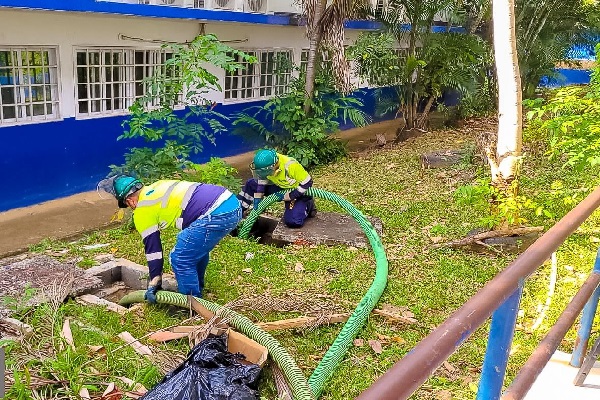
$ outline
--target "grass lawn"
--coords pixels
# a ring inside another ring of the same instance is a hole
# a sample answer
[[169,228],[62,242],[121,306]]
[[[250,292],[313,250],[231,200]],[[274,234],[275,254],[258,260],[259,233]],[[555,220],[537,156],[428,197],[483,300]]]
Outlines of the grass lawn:
[[[350,201],[365,214],[381,218],[384,226],[383,239],[390,265],[389,281],[379,305],[406,307],[418,322],[411,325],[392,323],[374,314],[359,336],[365,344],[351,349],[326,387],[321,399],[350,399],[355,397],[509,263],[512,256],[492,257],[443,248],[433,249],[431,243],[460,238],[478,225],[486,210],[456,205],[453,195],[455,189],[489,174],[484,167],[466,163],[447,169],[421,170],[419,157],[423,152],[446,149],[473,148],[474,130],[481,127],[484,121],[475,121],[461,129],[437,131],[395,146],[357,154],[314,172],[316,186],[336,193]],[[9,367],[18,371],[16,377],[22,380],[28,373],[71,382],[64,391],[78,393],[82,385],[90,385],[90,392],[104,390],[103,384],[123,375],[151,387],[161,378],[160,369],[122,345],[114,336],[125,329],[137,337],[187,318],[185,313],[149,306],[123,317],[70,301],[66,305],[21,312],[20,317],[36,327],[38,342],[12,346],[9,352]],[[207,273],[206,298],[221,304],[258,294],[278,299],[295,295],[308,299],[326,298],[337,311],[351,311],[370,285],[375,265],[371,251],[342,247],[270,247],[228,236],[213,252]],[[509,378],[515,374],[591,270],[600,235],[600,214],[596,214],[558,251],[558,281],[550,310],[540,327],[533,332],[528,332],[547,296],[550,265],[545,265],[528,280],[521,306],[516,337],[509,367]],[[557,180],[577,202],[597,180],[597,170],[580,172],[565,169],[545,156],[537,143],[527,143],[523,168],[522,192],[545,206],[556,217],[542,219],[533,215],[528,224],[550,226],[573,206],[563,201],[565,194],[550,189],[558,187]],[[487,338],[487,325],[474,333],[469,341],[414,394],[415,399],[474,399]],[[82,266],[94,265],[93,257],[110,249],[113,255],[144,264],[144,253],[138,234],[126,226],[93,234],[73,243],[45,241],[32,248],[32,252],[51,253],[63,260],[74,259]],[[274,336],[295,356],[298,364],[309,376],[340,330],[341,324],[304,331],[275,332]],[[47,336],[49,325],[59,328],[67,316],[72,322],[76,350],[50,351],[54,339]],[[244,313],[257,321],[274,320],[299,315],[275,310]],[[181,355],[188,349],[186,340],[159,346],[163,351]],[[265,399],[276,399],[273,383],[265,378],[262,391]],[[13,388],[14,398],[30,399],[22,381]],[[369,339],[381,341],[383,351],[378,355],[366,344]],[[106,356],[100,357],[85,345],[105,345]],[[85,251],[81,246],[96,243],[111,243],[107,248]],[[175,231],[164,234],[165,252],[172,247]],[[576,336],[573,329],[562,344],[570,352]],[[337,210],[334,205],[318,200],[319,210]]]

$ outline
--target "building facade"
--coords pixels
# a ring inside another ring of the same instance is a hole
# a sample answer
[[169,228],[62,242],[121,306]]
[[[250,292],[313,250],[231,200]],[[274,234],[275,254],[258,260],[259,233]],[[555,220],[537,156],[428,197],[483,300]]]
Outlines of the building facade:
[[[0,211],[11,209],[94,189],[95,183],[106,175],[111,164],[121,164],[127,148],[144,145],[131,140],[117,141],[129,106],[143,93],[142,80],[168,57],[161,45],[168,42],[185,43],[201,33],[211,33],[227,44],[255,55],[259,61],[247,69],[228,76],[221,70],[211,70],[220,80],[223,91],[211,93],[209,98],[218,104],[216,110],[230,116],[252,105],[259,105],[284,88],[289,77],[273,80],[273,63],[281,53],[298,63],[308,46],[304,27],[298,26],[299,12],[292,0],[135,0],[121,1],[69,0],[0,0],[0,130],[1,142],[0,175],[8,192],[0,200]],[[203,153],[194,161],[203,162],[214,156],[229,156],[252,150],[241,137],[231,134],[221,134],[216,139],[216,145],[206,144]],[[368,20],[349,23],[348,44],[363,30],[374,27]]]
[[[0,212],[94,189],[96,182],[105,177],[111,164],[121,164],[128,148],[146,145],[140,140],[116,140],[122,133],[129,106],[145,92],[142,81],[170,55],[161,48],[164,43],[184,43],[203,33],[211,33],[230,46],[254,54],[259,62],[230,75],[219,69],[210,70],[219,78],[223,90],[209,95],[217,105],[215,110],[229,117],[251,106],[260,105],[284,89],[291,76],[274,78],[275,61],[281,54],[298,64],[304,59],[308,45],[298,8],[292,0],[0,0],[0,176],[7,193],[0,198]],[[230,132],[216,136],[216,145],[204,142],[204,150],[194,161],[203,162],[214,156],[224,157],[252,150],[252,144],[245,143],[242,137]],[[352,21],[347,23],[346,37],[348,45],[363,31],[378,28],[372,21]],[[362,87],[361,95],[367,113],[373,115],[375,102],[370,89]],[[379,7],[385,7],[385,0],[372,0]],[[445,31],[445,27],[434,27],[434,31]]]

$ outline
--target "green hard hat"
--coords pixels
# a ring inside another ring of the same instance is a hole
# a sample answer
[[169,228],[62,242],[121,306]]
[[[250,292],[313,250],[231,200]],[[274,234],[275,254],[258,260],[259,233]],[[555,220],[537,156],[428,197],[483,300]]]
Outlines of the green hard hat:
[[254,157],[253,162],[254,168],[257,169],[267,168],[273,166],[278,160],[277,152],[273,149],[262,149],[257,151]]

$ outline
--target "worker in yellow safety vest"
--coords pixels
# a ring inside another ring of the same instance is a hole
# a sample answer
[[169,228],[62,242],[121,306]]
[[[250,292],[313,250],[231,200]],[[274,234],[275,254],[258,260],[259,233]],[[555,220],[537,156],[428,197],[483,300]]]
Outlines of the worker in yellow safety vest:
[[250,206],[257,207],[263,197],[284,190],[290,190],[280,200],[285,201],[284,221],[287,226],[294,228],[302,227],[308,217],[314,217],[317,212],[314,200],[311,196],[306,195],[307,190],[314,184],[310,175],[300,163],[293,158],[278,153],[272,149],[261,149],[256,152],[250,167],[254,177],[246,182],[238,196],[244,210],[248,210]]
[[205,271],[209,261],[209,253],[226,235],[236,228],[242,217],[241,205],[236,196],[224,187],[208,184],[171,180],[160,180],[147,186],[133,176],[117,175],[101,181],[98,187],[116,197],[119,207],[133,209],[133,221],[137,230],[142,237],[149,269],[149,282],[145,297],[148,302],[155,303],[157,291],[161,289],[163,268],[163,250],[160,235],[161,231],[172,226],[180,229],[175,245],[170,254],[170,262],[178,284],[178,291],[183,294],[201,297],[203,292]]

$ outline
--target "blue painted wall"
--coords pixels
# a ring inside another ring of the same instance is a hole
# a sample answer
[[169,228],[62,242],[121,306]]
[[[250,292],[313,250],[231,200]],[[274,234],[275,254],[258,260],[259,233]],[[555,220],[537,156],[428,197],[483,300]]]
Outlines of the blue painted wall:
[[[106,176],[109,171],[108,165],[124,163],[123,155],[129,148],[147,146],[143,140],[128,139],[116,141],[123,130],[121,126],[124,116],[88,119],[80,119],[70,118],[60,121],[4,127],[0,128],[1,147],[0,168],[4,192],[0,199],[0,212],[95,189],[97,182]],[[248,142],[240,136],[232,134],[231,120],[227,122],[228,133],[217,135],[216,144],[204,143],[204,151],[193,159],[197,162],[206,162],[212,157],[225,157],[253,150],[256,145]],[[230,105],[219,105],[214,109],[230,117],[247,107],[264,104],[264,102],[250,102]],[[365,103],[364,111],[372,115],[374,111],[375,103],[371,90],[366,90],[356,95]],[[344,125],[343,130],[352,126]]]
[[569,85],[581,85],[590,83],[591,75],[591,70],[563,69],[556,69],[557,76],[551,77],[543,77],[540,81],[539,86],[543,87],[547,87],[551,88]]

